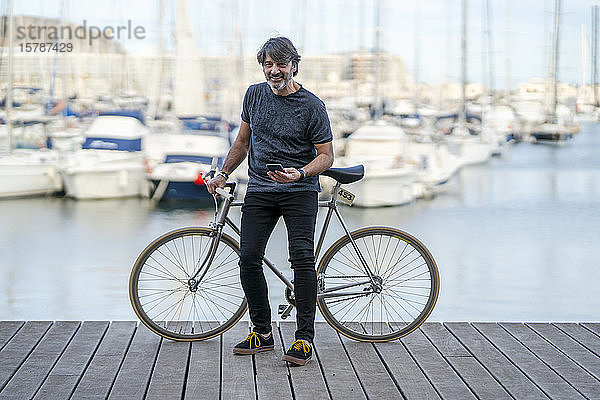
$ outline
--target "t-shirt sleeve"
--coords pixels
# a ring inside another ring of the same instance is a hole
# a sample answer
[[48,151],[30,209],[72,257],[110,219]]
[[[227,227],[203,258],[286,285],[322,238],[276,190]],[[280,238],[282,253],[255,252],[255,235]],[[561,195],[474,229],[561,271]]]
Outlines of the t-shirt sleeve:
[[310,139],[313,144],[317,144],[326,143],[332,141],[333,137],[330,123],[324,103],[319,102],[315,110],[312,114],[311,119],[309,125],[309,129],[308,133]]
[[250,123],[250,101],[251,93],[250,95],[251,87],[249,87],[246,92],[243,101],[241,117],[242,120],[247,123]]

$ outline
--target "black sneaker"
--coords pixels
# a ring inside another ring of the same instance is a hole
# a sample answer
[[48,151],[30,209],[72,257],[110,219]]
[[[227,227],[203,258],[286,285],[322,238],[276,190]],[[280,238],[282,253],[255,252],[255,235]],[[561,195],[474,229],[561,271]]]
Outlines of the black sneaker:
[[312,357],[312,346],[307,342],[303,340],[297,340],[292,343],[290,347],[286,353],[282,358],[282,360],[287,361],[293,364],[302,366],[306,364]]
[[241,355],[253,354],[264,351],[273,350],[274,348],[274,341],[272,333],[266,338],[260,334],[258,334],[255,332],[251,332],[245,340],[236,345],[233,349],[233,354],[243,354]]

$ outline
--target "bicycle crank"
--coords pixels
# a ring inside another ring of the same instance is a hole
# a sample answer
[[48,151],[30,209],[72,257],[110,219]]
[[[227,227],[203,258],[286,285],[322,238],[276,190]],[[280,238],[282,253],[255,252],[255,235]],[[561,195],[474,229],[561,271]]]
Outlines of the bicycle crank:
[[285,305],[287,304],[280,304],[278,307],[278,312],[280,315],[282,320],[283,319],[287,319],[290,315],[294,307],[295,306],[291,304]]
[[[285,289],[285,297],[288,303],[287,305],[285,304],[280,304],[278,307],[278,312],[281,316],[282,319],[285,319],[289,317],[292,311],[295,306],[295,297],[294,293],[290,288],[286,286]],[[293,279],[291,282],[293,283]]]

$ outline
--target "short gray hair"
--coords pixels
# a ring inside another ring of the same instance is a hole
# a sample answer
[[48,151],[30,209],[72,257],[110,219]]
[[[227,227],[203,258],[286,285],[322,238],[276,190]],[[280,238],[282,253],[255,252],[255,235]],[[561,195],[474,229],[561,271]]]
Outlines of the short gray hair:
[[296,65],[296,69],[293,73],[293,76],[296,76],[298,72],[298,65],[301,58],[291,40],[285,37],[280,36],[278,37],[274,37],[267,40],[260,49],[257,54],[257,60],[260,65],[263,65],[267,54],[277,63],[287,63],[291,61],[292,65]]

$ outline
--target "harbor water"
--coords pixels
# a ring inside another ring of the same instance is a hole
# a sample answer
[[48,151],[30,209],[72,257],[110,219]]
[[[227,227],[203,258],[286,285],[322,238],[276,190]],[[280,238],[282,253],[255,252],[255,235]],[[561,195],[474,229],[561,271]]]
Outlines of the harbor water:
[[[440,297],[430,320],[509,321],[597,321],[600,317],[600,264],[600,125],[583,125],[580,133],[566,146],[551,146],[520,143],[511,148],[504,156],[492,159],[489,163],[464,168],[449,182],[445,191],[430,199],[422,199],[406,206],[368,209],[343,207],[342,214],[352,229],[367,225],[391,225],[412,233],[425,243],[437,261],[441,277]],[[164,232],[180,227],[207,224],[214,214],[210,204],[152,205],[148,199],[127,199],[96,201],[82,201],[54,197],[5,200],[0,202],[0,319],[41,320],[136,320],[128,299],[129,272],[137,256],[150,241]],[[267,255],[290,277],[284,226],[281,220],[267,248]],[[284,303],[283,285],[267,270],[274,319],[278,304]],[[334,220],[326,240],[330,244],[341,235],[341,229]],[[239,221],[239,209],[234,209],[232,218]]]

